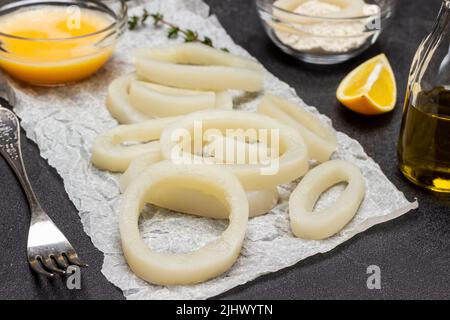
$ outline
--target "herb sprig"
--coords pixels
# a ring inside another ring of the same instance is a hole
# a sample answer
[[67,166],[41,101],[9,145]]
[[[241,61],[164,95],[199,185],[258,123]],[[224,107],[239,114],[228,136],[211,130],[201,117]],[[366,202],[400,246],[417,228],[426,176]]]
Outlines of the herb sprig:
[[[201,37],[196,31],[189,29],[183,29],[177,25],[170,22],[164,19],[164,16],[160,13],[150,13],[145,9],[143,9],[143,13],[139,16],[135,15],[131,16],[128,21],[128,26],[129,30],[135,30],[146,26],[149,18],[153,20],[153,27],[166,26],[167,28],[167,38],[172,39],[178,38],[181,34],[183,37],[185,42],[197,42],[212,47],[214,47],[212,39],[206,36]],[[220,48],[224,51],[229,52],[228,48]]]

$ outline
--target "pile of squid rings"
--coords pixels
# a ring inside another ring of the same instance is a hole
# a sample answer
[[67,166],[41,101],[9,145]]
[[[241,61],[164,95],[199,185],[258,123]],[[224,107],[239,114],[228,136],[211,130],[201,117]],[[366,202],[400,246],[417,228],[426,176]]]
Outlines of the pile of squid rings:
[[[111,114],[121,125],[99,135],[94,142],[92,152],[92,163],[99,169],[123,173],[120,179],[120,187],[123,192],[119,223],[122,246],[126,261],[135,274],[148,282],[160,285],[179,285],[199,283],[220,275],[232,267],[239,255],[245,236],[248,218],[262,215],[270,211],[278,202],[277,186],[302,178],[289,198],[289,214],[292,233],[299,238],[321,240],[336,234],[352,220],[364,198],[365,181],[358,167],[346,161],[330,159],[337,146],[335,131],[300,106],[270,94],[265,94],[255,112],[233,110],[233,104],[229,89],[256,92],[262,90],[264,70],[257,62],[200,44],[189,43],[165,47],[138,50],[135,59],[136,73],[115,79],[110,85],[106,104]],[[219,238],[196,251],[180,254],[157,252],[146,245],[139,234],[138,219],[145,205],[149,203],[179,212],[217,219],[229,219],[229,225]],[[277,164],[276,170],[267,175],[262,173],[265,167],[262,163],[234,163],[226,160],[224,154],[216,148],[211,151],[202,134],[199,141],[180,141],[173,138],[181,129],[192,139],[198,139],[196,123],[202,123],[202,133],[213,128],[218,133],[213,139],[227,140],[226,148],[239,149],[246,157],[255,150]],[[264,144],[256,137],[252,141],[220,136],[230,130],[277,130],[277,149],[270,141]],[[342,181],[348,185],[331,207],[314,213],[314,205],[324,191]],[[188,154],[188,161],[173,155]],[[310,161],[321,163],[310,170]],[[201,148],[186,148],[198,143]]]

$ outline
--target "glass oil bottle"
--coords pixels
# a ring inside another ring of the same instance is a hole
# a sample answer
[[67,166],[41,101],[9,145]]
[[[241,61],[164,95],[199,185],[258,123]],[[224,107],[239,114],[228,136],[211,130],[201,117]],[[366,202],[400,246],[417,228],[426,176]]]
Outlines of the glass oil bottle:
[[419,186],[438,192],[450,193],[450,0],[443,0],[435,28],[422,42],[414,58],[409,77],[408,85],[403,113],[402,124],[398,144],[398,156],[400,169],[407,178]]

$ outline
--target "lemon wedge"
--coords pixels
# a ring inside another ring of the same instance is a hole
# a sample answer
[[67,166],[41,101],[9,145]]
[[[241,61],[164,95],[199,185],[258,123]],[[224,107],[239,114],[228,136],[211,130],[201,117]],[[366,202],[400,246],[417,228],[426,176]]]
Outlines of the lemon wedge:
[[380,54],[363,63],[348,74],[341,82],[336,92],[337,99],[346,107],[358,113],[366,115],[375,115],[388,112],[394,109],[396,103],[397,93],[395,77],[390,64],[387,58],[384,54]]

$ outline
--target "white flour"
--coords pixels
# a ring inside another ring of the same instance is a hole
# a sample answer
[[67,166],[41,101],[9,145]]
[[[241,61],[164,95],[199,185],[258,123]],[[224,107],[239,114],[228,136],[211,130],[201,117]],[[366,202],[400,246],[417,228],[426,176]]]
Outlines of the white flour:
[[[345,20],[328,21],[320,22],[314,22],[311,20],[307,20],[303,23],[290,24],[289,26],[295,29],[296,33],[285,32],[277,30],[275,31],[280,41],[294,49],[300,51],[322,52],[333,53],[344,53],[361,47],[373,33],[365,32],[366,24],[374,18],[366,18],[353,21]],[[338,5],[317,0],[311,0],[301,3],[294,11],[294,13],[312,16],[318,16],[325,17],[328,15],[337,13],[342,10]],[[380,7],[376,5],[369,5],[365,4],[361,14],[362,16],[371,15],[375,15],[380,12]]]

